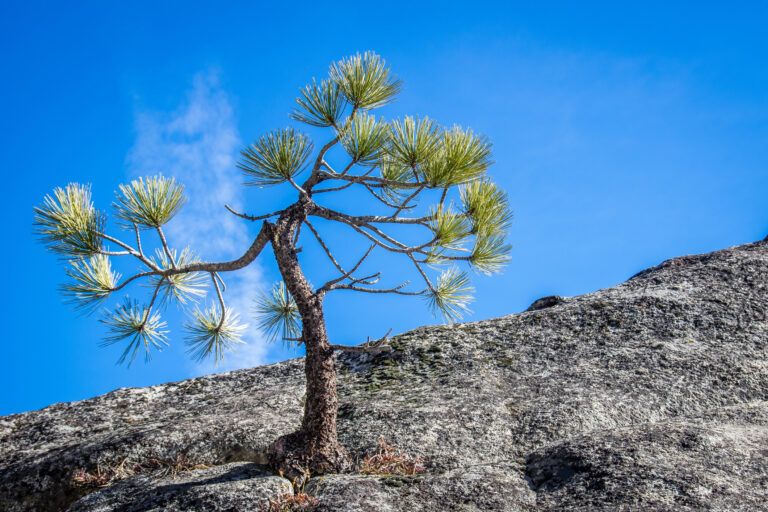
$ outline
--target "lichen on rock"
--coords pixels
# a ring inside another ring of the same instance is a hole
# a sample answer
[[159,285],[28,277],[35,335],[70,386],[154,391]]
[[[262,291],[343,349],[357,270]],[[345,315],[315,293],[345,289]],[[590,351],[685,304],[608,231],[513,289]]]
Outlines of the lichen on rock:
[[[482,322],[420,328],[392,339],[393,354],[340,354],[339,439],[354,457],[364,457],[382,438],[425,463],[425,472],[409,476],[343,474],[311,478],[305,490],[320,500],[319,510],[376,511],[760,510],[768,499],[768,316],[768,240],[703,255],[677,258],[642,272],[615,288],[546,303],[522,313]],[[258,510],[272,494],[289,491],[290,483],[262,467],[269,442],[299,426],[304,385],[300,359],[272,365],[142,389],[123,389],[95,398],[0,418],[0,510],[9,512],[183,510]],[[78,485],[75,473],[113,467],[130,463],[147,471],[109,479],[100,487]],[[170,474],[150,460],[173,461],[180,457],[201,468]]]

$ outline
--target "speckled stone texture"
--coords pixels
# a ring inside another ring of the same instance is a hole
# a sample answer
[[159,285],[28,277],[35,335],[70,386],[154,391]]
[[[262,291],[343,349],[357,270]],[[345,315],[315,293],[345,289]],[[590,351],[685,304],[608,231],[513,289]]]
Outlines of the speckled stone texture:
[[[674,259],[641,273],[620,286],[578,297],[548,298],[524,313],[476,323],[418,329],[395,338],[393,354],[345,354],[340,357],[340,438],[356,457],[375,448],[379,435],[408,452],[427,459],[427,473],[411,477],[380,477],[351,474],[312,477],[305,490],[319,498],[321,511],[523,511],[768,510],[768,241],[707,254]],[[100,397],[0,419],[0,511],[67,511],[87,512],[259,510],[269,496],[290,491],[290,484],[261,466],[268,443],[299,425],[303,391],[302,360],[142,389],[122,389]],[[174,460],[179,457],[209,467],[172,475],[153,469],[101,488],[76,485],[73,472],[155,460]]]

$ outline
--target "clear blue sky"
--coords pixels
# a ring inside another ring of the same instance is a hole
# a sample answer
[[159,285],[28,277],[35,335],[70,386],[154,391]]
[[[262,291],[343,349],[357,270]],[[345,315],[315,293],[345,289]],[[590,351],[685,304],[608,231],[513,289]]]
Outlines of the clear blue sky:
[[[240,190],[241,177],[230,163],[239,146],[270,129],[285,126],[298,88],[314,76],[323,76],[329,62],[357,51],[374,50],[384,56],[405,84],[400,100],[382,113],[390,117],[410,113],[469,126],[494,140],[493,176],[508,191],[516,218],[509,238],[514,247],[511,264],[501,276],[475,279],[477,298],[469,321],[518,312],[539,296],[579,294],[618,284],[639,270],[673,256],[707,251],[756,240],[768,234],[768,59],[767,10],[764,3],[643,2],[629,8],[622,2],[527,2],[384,2],[376,12],[362,2],[3,2],[0,8],[0,168],[7,186],[2,211],[6,232],[1,256],[5,282],[3,348],[0,357],[0,414],[22,411],[60,401],[81,399],[119,387],[151,385],[211,371],[185,357],[176,311],[169,311],[173,346],[146,364],[140,360],[129,369],[115,365],[119,349],[98,347],[102,329],[95,318],[77,315],[56,292],[64,277],[60,264],[32,237],[32,207],[54,187],[71,181],[92,182],[98,206],[108,207],[117,184],[142,173],[159,171],[190,179],[191,193],[233,197],[251,212],[272,207],[288,196],[275,191]],[[347,343],[436,321],[419,301],[340,295],[327,303],[332,338]],[[190,219],[208,219],[209,226],[188,232],[215,255],[235,255],[254,228],[228,221],[215,202],[196,201]],[[242,303],[278,276],[270,254],[263,255],[258,266],[233,286]],[[253,333],[253,346],[225,368],[297,355],[279,345],[264,347]],[[305,258],[309,271],[319,271],[319,255],[308,248]],[[177,225],[174,234],[181,244],[188,223]],[[396,274],[396,265],[386,263],[389,275]]]

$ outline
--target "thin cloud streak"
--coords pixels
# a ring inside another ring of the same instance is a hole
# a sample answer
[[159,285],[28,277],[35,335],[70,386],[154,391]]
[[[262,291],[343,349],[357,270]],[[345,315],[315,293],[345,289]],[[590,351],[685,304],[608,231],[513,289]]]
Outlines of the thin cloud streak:
[[[217,260],[237,257],[251,242],[246,225],[224,209],[224,203],[239,208],[242,202],[241,184],[235,168],[235,156],[241,144],[231,103],[215,72],[209,71],[197,74],[185,101],[173,112],[139,112],[136,116],[136,142],[128,157],[128,167],[132,176],[161,174],[174,177],[186,187],[188,202],[179,214],[167,225],[168,242],[179,249],[188,245],[204,260]],[[210,361],[195,365],[194,374],[226,371],[264,364],[268,349],[266,339],[253,325],[251,314],[255,292],[264,288],[263,275],[259,264],[252,264],[243,270],[222,276],[226,282],[225,301],[241,316],[241,322],[250,324],[244,337],[245,344],[228,353],[223,363],[216,366]],[[211,292],[204,300],[215,300]]]

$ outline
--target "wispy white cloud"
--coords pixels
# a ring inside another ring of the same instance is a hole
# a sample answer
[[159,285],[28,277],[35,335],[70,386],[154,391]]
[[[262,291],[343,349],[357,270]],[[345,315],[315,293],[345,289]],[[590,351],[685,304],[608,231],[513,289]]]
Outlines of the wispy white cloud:
[[[186,186],[188,202],[179,214],[167,227],[169,242],[179,248],[188,245],[205,260],[237,257],[250,243],[250,236],[244,223],[224,210],[223,205],[228,203],[238,209],[242,201],[240,178],[235,168],[235,156],[241,144],[230,99],[222,88],[217,75],[213,70],[197,74],[185,99],[178,108],[171,112],[138,112],[136,116],[136,140],[127,160],[131,176],[161,174],[174,177]],[[224,363],[215,368],[212,363],[203,363],[194,367],[195,373],[222,371],[255,366],[264,363],[267,350],[265,339],[254,327],[250,314],[254,292],[264,287],[262,272],[256,263],[238,272],[224,276],[227,284],[226,299],[228,304],[241,314],[241,321],[251,324],[245,337],[246,343],[227,355]]]

